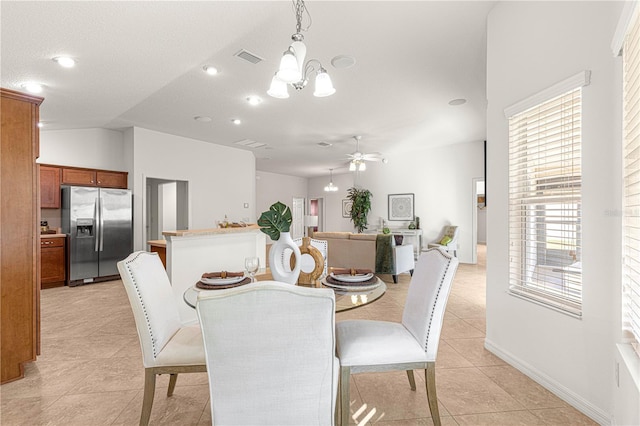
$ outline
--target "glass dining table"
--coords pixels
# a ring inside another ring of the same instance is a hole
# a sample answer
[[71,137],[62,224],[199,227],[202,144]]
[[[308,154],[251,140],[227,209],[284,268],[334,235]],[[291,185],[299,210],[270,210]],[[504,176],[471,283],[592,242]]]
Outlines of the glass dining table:
[[[319,285],[323,288],[332,288],[335,294],[336,308],[336,312],[342,312],[369,304],[383,296],[387,288],[385,283],[380,278],[376,277],[377,281],[377,285],[371,286],[367,286],[367,289],[357,289],[357,287],[347,290],[335,288],[326,285],[326,281],[322,278]],[[199,292],[204,291],[220,291],[218,290],[205,290],[198,288],[194,285],[186,290],[183,295],[184,302],[190,307],[195,308]],[[264,280],[259,279],[258,282]]]

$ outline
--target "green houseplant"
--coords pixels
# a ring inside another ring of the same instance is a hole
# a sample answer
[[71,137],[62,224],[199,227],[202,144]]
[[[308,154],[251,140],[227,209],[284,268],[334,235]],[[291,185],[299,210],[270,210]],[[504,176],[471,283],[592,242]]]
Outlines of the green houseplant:
[[358,233],[362,233],[364,229],[367,229],[367,216],[371,208],[371,200],[372,194],[369,190],[361,188],[352,187],[348,189],[347,198],[352,202],[351,215],[351,220],[358,231]]
[[262,232],[266,234],[274,241],[278,241],[282,232],[289,232],[292,221],[292,214],[290,208],[281,202],[279,201],[270,206],[269,210],[262,213],[257,222]]

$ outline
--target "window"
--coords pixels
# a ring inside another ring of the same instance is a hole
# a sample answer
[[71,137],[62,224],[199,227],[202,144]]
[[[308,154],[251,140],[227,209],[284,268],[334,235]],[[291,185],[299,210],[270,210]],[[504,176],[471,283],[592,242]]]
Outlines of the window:
[[506,110],[509,121],[509,221],[510,293],[577,317],[581,316],[582,286],[581,242],[582,238],[581,213],[581,117],[582,85],[588,84],[589,72],[584,72]]
[[622,298],[623,328],[634,343],[635,350],[640,354],[640,348],[637,344],[640,340],[640,19],[637,12],[624,41],[623,52],[624,84],[623,88],[624,98],[624,121],[623,158],[624,176],[623,209],[624,213],[623,228],[623,294]]

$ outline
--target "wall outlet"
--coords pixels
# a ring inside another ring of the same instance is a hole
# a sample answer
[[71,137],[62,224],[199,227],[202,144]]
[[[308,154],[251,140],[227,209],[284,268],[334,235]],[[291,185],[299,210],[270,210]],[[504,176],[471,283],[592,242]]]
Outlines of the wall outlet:
[[244,208],[249,208],[249,203],[244,203]]

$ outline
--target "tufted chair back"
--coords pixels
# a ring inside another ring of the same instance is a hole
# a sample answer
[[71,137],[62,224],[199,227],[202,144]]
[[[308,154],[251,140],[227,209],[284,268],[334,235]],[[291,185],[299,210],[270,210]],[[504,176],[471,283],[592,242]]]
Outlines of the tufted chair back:
[[402,323],[409,331],[424,347],[428,361],[435,361],[437,353],[439,340],[447,301],[452,285],[454,276],[458,266],[458,259],[437,248],[432,248],[422,253],[417,262],[409,287],[402,319]]
[[156,366],[155,358],[171,338],[181,327],[178,311],[175,305],[173,291],[167,275],[161,261],[156,253],[140,251],[131,254],[124,260],[118,263],[118,268],[132,308],[142,350],[144,368]]

